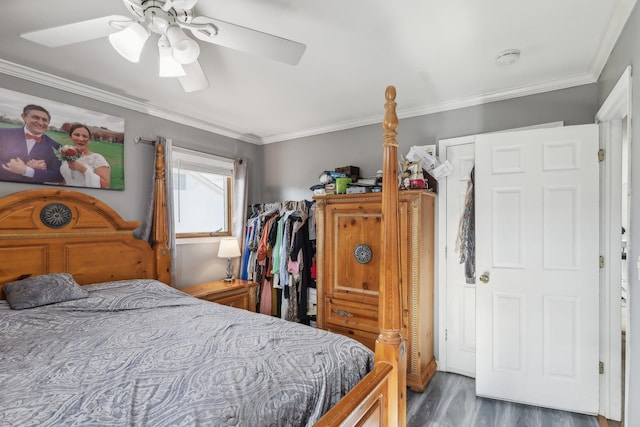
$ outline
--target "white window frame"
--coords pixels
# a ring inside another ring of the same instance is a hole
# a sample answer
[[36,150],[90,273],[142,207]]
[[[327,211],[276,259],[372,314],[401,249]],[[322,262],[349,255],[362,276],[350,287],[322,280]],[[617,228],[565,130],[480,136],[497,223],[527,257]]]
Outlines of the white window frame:
[[[208,230],[200,232],[176,233],[176,239],[208,238],[222,236],[231,236],[233,220],[232,216],[233,210],[232,202],[233,200],[233,190],[234,160],[202,152],[173,146],[171,152],[171,171],[174,183],[174,187],[180,183],[176,182],[180,174],[175,173],[176,169],[181,169],[211,173],[226,177],[225,192],[225,204],[226,210],[225,214],[226,224],[221,230]],[[180,210],[180,198],[175,196],[173,202],[176,210]],[[177,223],[179,220],[177,213],[174,219],[174,225],[178,230]]]

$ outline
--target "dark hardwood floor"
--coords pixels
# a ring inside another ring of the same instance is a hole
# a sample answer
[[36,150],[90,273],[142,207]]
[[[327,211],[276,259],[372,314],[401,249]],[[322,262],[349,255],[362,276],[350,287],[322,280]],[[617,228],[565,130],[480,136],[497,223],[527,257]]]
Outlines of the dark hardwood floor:
[[418,393],[408,390],[407,401],[407,427],[599,427],[597,417],[489,399],[475,396],[475,383],[474,379],[459,375],[441,372],[437,372],[423,393]]

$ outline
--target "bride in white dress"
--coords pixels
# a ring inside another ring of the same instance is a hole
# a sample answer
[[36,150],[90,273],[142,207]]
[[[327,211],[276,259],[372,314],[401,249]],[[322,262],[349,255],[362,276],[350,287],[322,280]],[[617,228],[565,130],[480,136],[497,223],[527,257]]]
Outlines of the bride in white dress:
[[60,171],[64,179],[66,185],[71,186],[102,188],[109,188],[110,184],[110,165],[102,155],[89,151],[89,145],[92,138],[91,132],[87,126],[77,123],[72,125],[69,131],[69,135],[74,146],[83,155],[75,161],[63,161]]

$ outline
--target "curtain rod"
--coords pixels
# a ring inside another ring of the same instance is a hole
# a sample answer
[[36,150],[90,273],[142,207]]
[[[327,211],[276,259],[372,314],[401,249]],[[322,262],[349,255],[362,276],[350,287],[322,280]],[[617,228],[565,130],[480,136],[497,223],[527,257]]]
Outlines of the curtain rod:
[[[146,144],[155,145],[156,143],[156,141],[154,140],[146,139],[142,137],[138,136],[134,138],[134,142],[137,143],[142,143]],[[241,164],[243,163],[243,159],[241,158],[238,159],[231,159],[238,161],[240,165]],[[217,156],[220,157],[224,157],[222,156]]]
[[142,137],[139,136],[134,138],[134,142],[137,143],[142,143],[151,145],[155,145],[155,140],[146,139]]

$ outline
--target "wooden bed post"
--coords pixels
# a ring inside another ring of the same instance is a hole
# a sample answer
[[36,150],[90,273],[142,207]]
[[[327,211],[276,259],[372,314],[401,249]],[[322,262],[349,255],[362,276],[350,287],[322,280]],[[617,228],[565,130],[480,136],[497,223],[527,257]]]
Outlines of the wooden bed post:
[[400,263],[400,237],[398,211],[399,207],[397,150],[398,144],[396,140],[398,121],[396,113],[396,88],[388,85],[385,94],[385,115],[383,123],[384,137],[382,204],[382,248],[380,270],[378,327],[380,331],[375,346],[374,369],[318,421],[315,425],[323,427],[379,426],[384,427],[406,427],[406,372],[407,368],[406,341],[402,336],[402,309]]
[[168,219],[166,209],[165,167],[164,150],[164,145],[157,143],[155,145],[156,158],[155,161],[155,180],[154,184],[155,188],[153,224],[153,248],[155,253],[157,281],[158,280],[171,286],[171,265],[170,250],[168,246]]
[[384,137],[382,204],[382,240],[384,244],[384,251],[381,263],[381,278],[379,292],[379,322],[380,332],[376,342],[375,353],[375,361],[387,361],[392,365],[395,372],[389,384],[389,415],[391,420],[397,419],[397,426],[406,426],[406,343],[401,334],[402,319],[401,288],[399,237],[398,204],[398,177],[397,154],[398,142],[396,141],[398,121],[396,113],[396,90],[394,86],[388,86],[385,93],[385,115],[383,123]]

